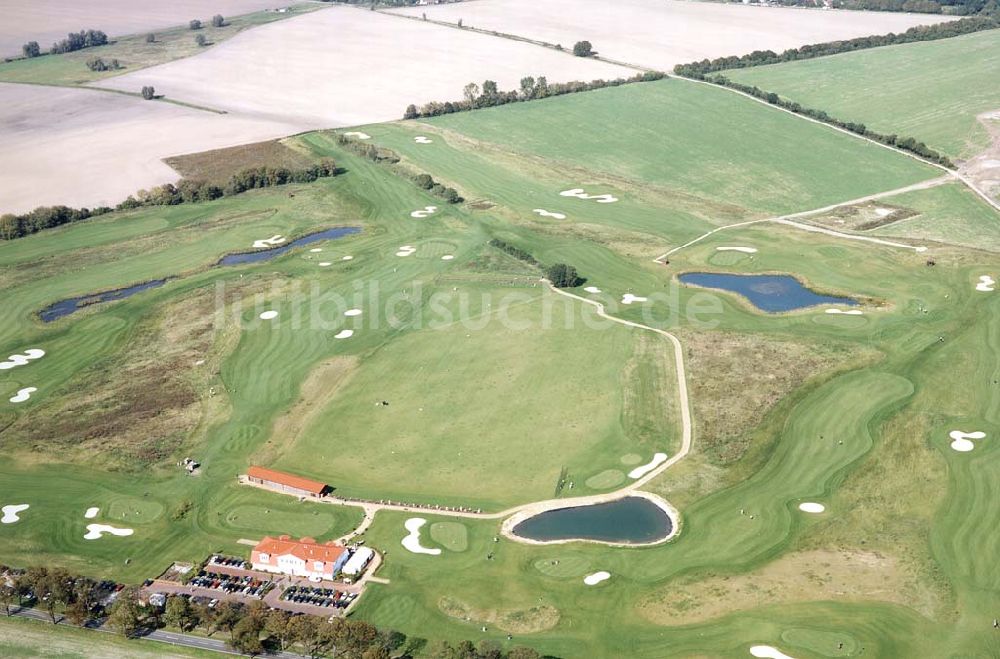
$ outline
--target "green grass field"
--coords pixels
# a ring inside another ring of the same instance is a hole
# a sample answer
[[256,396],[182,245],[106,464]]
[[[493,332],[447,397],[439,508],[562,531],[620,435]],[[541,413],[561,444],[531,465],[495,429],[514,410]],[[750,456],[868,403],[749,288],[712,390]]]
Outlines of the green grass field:
[[842,120],[860,122],[881,133],[911,136],[955,158],[968,157],[981,151],[988,144],[988,133],[976,120],[976,115],[1000,108],[1000,89],[994,82],[1000,75],[1000,35],[996,29],[948,39],[871,49],[814,59],[725,72],[731,79],[772,91],[809,107],[821,109]]
[[[420,541],[440,555],[412,554],[401,545],[407,513],[379,512],[363,539],[386,554],[380,577],[360,601],[355,615],[416,637],[525,644],[555,656],[747,656],[750,645],[766,643],[794,656],[993,656],[1000,642],[990,625],[1000,601],[996,433],[1000,432],[1000,297],[974,288],[981,275],[997,276],[997,257],[975,241],[994,227],[997,216],[952,184],[884,201],[920,213],[877,230],[879,235],[937,241],[924,253],[763,223],[718,232],[656,264],[651,257],[722,224],[847,200],[937,175],[917,162],[711,88],[669,80],[412,123],[365,127],[375,143],[399,151],[405,167],[457,187],[469,202],[449,207],[389,169],[342,151],[329,132],[298,136],[293,146],[335,159],[347,172],[335,178],[192,205],[138,209],[0,244],[0,354],[42,347],[45,358],[0,374],[0,401],[29,385],[39,389],[26,404],[0,404],[0,504],[30,503],[18,522],[0,526],[0,563],[46,564],[135,582],[156,575],[175,560],[201,560],[208,552],[248,553],[241,541],[279,533],[335,539],[359,525],[360,510],[304,502],[236,484],[236,476],[254,462],[325,480],[343,495],[494,509],[554,497],[561,472],[575,485],[558,496],[610,492],[655,451],[675,453],[680,435],[673,351],[659,334],[599,321],[588,306],[553,295],[539,285],[540,271],[488,245],[498,237],[546,263],[570,262],[599,294],[577,289],[623,319],[678,332],[696,395],[692,454],[645,486],[679,506],[682,530],[671,543],[637,549],[588,544],[526,545],[499,536],[499,521],[427,515]],[[829,315],[822,307],[764,315],[737,296],[677,285],[676,274],[689,271],[793,274],[815,290],[861,299],[863,316]],[[275,234],[293,237],[331,226],[359,226],[362,232],[256,265],[213,267],[220,257]],[[165,276],[177,277],[159,288],[43,325],[34,314],[52,301]],[[134,536],[84,540],[86,508],[100,507],[98,522],[133,528]],[[948,431],[985,431],[972,454],[952,451]],[[572,186],[621,198],[607,205],[558,195]],[[202,474],[188,477],[176,461],[189,456],[202,462]],[[613,576],[595,587],[584,586],[583,577],[603,569]],[[533,208],[564,211],[567,220],[538,217]],[[0,638],[15,657],[31,644]],[[625,292],[650,298],[648,304],[622,305]],[[803,501],[826,505],[818,516],[798,510]],[[754,246],[752,255],[717,250],[732,245]],[[425,220],[409,214],[428,205],[439,209]],[[574,138],[553,129],[573,125]]]

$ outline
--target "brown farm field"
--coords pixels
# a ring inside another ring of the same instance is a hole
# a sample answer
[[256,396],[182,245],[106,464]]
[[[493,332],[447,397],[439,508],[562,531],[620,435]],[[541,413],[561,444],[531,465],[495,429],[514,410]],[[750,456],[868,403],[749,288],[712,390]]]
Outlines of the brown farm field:
[[30,40],[36,40],[44,50],[54,42],[65,37],[68,32],[84,29],[100,29],[111,37],[180,25],[196,18],[206,22],[215,14],[230,15],[241,14],[276,7],[274,0],[173,0],[169,2],[150,2],[146,0],[101,0],[97,2],[82,2],[71,0],[34,0],[27,2],[16,0],[0,0],[0,14],[5,18],[0,23],[0,57],[20,55],[21,45]]
[[873,12],[808,10],[795,8],[754,7],[728,3],[684,2],[673,0],[621,0],[613,3],[600,0],[478,0],[474,2],[397,9],[392,12],[418,17],[425,12],[429,20],[457,23],[461,19],[465,26],[510,34],[571,48],[575,42],[584,39],[591,41],[599,55],[615,60],[668,71],[676,64],[722,56],[745,54],[758,49],[782,50],[802,45],[905,30],[913,26],[937,23],[951,19],[938,15]]

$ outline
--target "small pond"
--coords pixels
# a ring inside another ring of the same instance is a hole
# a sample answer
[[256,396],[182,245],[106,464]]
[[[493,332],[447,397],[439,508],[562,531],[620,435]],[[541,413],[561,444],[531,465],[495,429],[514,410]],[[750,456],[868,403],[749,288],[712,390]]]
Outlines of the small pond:
[[631,496],[613,502],[547,511],[531,517],[517,524],[512,530],[515,535],[535,541],[588,540],[615,543],[642,544],[656,542],[669,536],[672,530],[672,520],[662,508],[646,498]]
[[833,304],[855,306],[859,303],[852,298],[821,295],[807,288],[792,275],[742,275],[722,273],[687,273],[679,275],[679,280],[685,284],[734,292],[748,299],[754,306],[763,311],[772,313],[789,311],[824,304]]
[[217,264],[223,266],[262,262],[273,259],[294,249],[324,240],[330,240],[357,233],[361,231],[360,227],[339,227],[307,235],[289,243],[266,249],[251,252],[231,254],[224,257]]
[[71,314],[90,305],[124,299],[141,292],[163,286],[168,279],[160,279],[146,282],[129,287],[67,299],[59,301],[41,310],[39,314],[42,321],[48,323]]

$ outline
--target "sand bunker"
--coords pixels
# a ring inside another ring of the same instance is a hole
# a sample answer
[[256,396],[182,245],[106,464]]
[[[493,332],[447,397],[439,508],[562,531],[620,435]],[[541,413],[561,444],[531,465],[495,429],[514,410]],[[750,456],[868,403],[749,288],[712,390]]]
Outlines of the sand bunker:
[[0,523],[7,524],[12,524],[20,520],[19,514],[30,507],[29,504],[18,504],[14,505],[7,505],[0,508],[0,512],[2,512],[2,517],[0,517]]
[[816,514],[821,513],[825,511],[825,506],[822,504],[814,502],[804,502],[798,505],[798,509],[804,512]]
[[566,215],[561,213],[556,212],[552,212],[542,209],[533,209],[533,212],[537,214],[542,217],[549,217],[561,220],[566,219]]
[[350,309],[344,312],[344,316],[353,317],[358,316],[362,314],[362,310],[356,308]]
[[720,252],[731,251],[740,252],[750,254],[757,253],[758,250],[756,248],[743,246],[722,246],[715,249]]
[[758,645],[750,647],[750,654],[757,658],[766,659],[795,659],[771,646],[763,645]]
[[661,464],[668,458],[667,454],[658,452],[654,454],[654,456],[650,462],[635,468],[628,473],[628,476],[633,479],[641,478]]
[[262,312],[259,316],[260,319],[265,320],[271,320],[277,318],[279,312],[272,310]]
[[414,247],[407,245],[399,247],[401,248],[396,252],[396,256],[403,257],[409,256],[413,254],[416,250]]
[[31,361],[40,358],[46,354],[44,350],[38,349],[28,349],[22,354],[17,354],[11,355],[4,361],[0,363],[0,370],[8,370],[20,366],[26,365]]
[[436,555],[441,554],[441,549],[423,547],[420,542],[420,530],[427,520],[423,518],[409,518],[404,525],[409,533],[402,541],[402,545],[410,552],[419,554]]
[[441,258],[441,260],[449,261],[454,259],[455,258],[454,255],[443,255]]
[[371,138],[371,136],[363,132],[357,131],[350,131],[342,134],[348,137],[355,137],[359,139],[366,140]]
[[344,339],[349,338],[354,335],[354,331],[349,329],[344,329],[337,333],[334,338],[337,339]]
[[437,210],[437,206],[426,206],[423,210],[419,210],[411,212],[410,217],[418,219],[423,219],[430,216]]
[[976,285],[976,290],[982,292],[993,292],[995,289],[995,281],[990,275],[984,275],[979,277],[979,281]]
[[414,138],[414,142],[420,144],[428,144],[433,143],[433,140],[425,136],[417,136]]
[[586,576],[583,581],[586,585],[590,586],[595,585],[610,578],[610,573],[606,571],[599,571]]
[[253,244],[253,249],[264,249],[283,244],[287,240],[283,236],[279,234],[266,239],[256,240]]
[[342,256],[342,261],[348,261],[353,259],[353,256],[347,255],[343,257]]
[[589,286],[584,288],[584,291],[594,294],[601,293],[601,289],[595,286]]
[[323,251],[323,249],[321,248],[314,248],[308,251],[310,251],[310,253],[319,253]]
[[593,200],[599,203],[614,203],[618,201],[617,198],[609,194],[590,195],[586,193],[584,189],[577,188],[559,192],[560,196],[577,198],[585,200]]
[[630,293],[625,293],[622,298],[621,303],[627,305],[631,304],[634,302],[644,302],[648,301],[648,298],[634,295]]
[[105,533],[121,537],[129,536],[134,533],[134,529],[115,527],[103,524],[88,524],[86,528],[88,531],[83,537],[87,540],[92,540],[101,538]]
[[319,265],[319,267],[328,267],[332,265],[332,263],[330,262],[321,262],[317,265]]
[[86,510],[84,517],[87,519],[91,519],[96,518],[100,510],[100,507],[91,507]]
[[977,431],[969,433],[961,432],[963,431],[954,430],[949,433],[949,437],[953,440],[951,444],[952,449],[959,452],[968,452],[974,449],[973,439],[977,440],[985,438],[985,433],[981,431]]
[[863,315],[863,312],[860,310],[845,310],[830,308],[825,310],[825,313],[830,314],[853,315]]
[[26,401],[30,399],[31,394],[37,391],[37,387],[29,387],[18,390],[17,394],[8,400],[12,403],[21,403]]

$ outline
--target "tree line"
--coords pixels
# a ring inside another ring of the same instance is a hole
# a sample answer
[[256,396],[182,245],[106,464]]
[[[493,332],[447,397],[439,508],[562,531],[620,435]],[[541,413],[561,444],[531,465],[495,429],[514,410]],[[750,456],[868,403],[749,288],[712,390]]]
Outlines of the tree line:
[[894,33],[862,37],[846,40],[807,45],[786,50],[779,54],[769,50],[758,50],[742,56],[730,56],[678,65],[673,69],[676,74],[702,80],[707,74],[726,70],[752,67],[813,58],[877,47],[948,38],[985,30],[1000,28],[1000,17],[977,16],[930,26],[917,26],[898,34]]
[[[395,165],[401,161],[399,155],[392,150],[369,143],[350,138],[342,134],[337,134],[336,140],[338,145],[377,164]],[[451,204],[461,203],[464,199],[454,188],[445,186],[435,181],[432,176],[426,173],[419,173],[412,174],[407,171],[406,175],[414,184]]]
[[[66,38],[52,44],[48,54],[58,54],[72,52],[86,48],[105,45],[108,43],[108,37],[104,31],[89,29],[74,33],[69,33]],[[30,58],[42,55],[41,49],[37,41],[29,41],[22,46],[22,52],[25,57]]]
[[233,174],[229,181],[222,187],[199,180],[183,179],[176,184],[168,183],[146,190],[140,190],[113,208],[107,207],[74,209],[63,205],[37,208],[25,214],[0,214],[0,240],[10,240],[33,234],[43,230],[81,221],[117,210],[126,210],[149,206],[162,206],[209,201],[225,196],[233,196],[249,190],[298,183],[313,182],[320,178],[337,176],[340,172],[332,159],[324,159],[318,163],[299,169],[263,167],[248,168]]
[[[909,12],[939,14],[946,13],[950,15],[966,16],[978,14],[997,15],[1000,11],[1000,4],[995,0],[830,0],[829,6],[836,9],[896,12]],[[772,0],[783,6],[790,6],[824,8],[827,0]]]
[[499,90],[496,81],[485,80],[481,87],[475,83],[469,83],[463,89],[463,100],[442,102],[432,101],[418,108],[415,104],[411,104],[406,108],[403,119],[412,119],[435,116],[544,98],[628,84],[661,80],[667,76],[661,72],[650,71],[627,78],[620,78],[608,80],[600,79],[589,82],[576,81],[564,83],[548,83],[545,75],[537,78],[528,76],[521,79],[519,89],[506,91]]
[[571,288],[581,285],[585,280],[580,277],[574,266],[562,263],[557,263],[546,267],[528,252],[512,244],[498,238],[494,238],[489,241],[489,245],[513,257],[534,267],[542,268],[547,279],[557,288]]
[[722,75],[700,77],[701,80],[739,91],[795,113],[829,124],[883,144],[910,152],[926,160],[954,170],[955,165],[949,157],[929,147],[923,142],[911,137],[903,137],[896,134],[884,134],[871,130],[863,123],[846,121],[833,117],[824,111],[803,106],[797,102],[782,98],[778,94],[733,81]]

